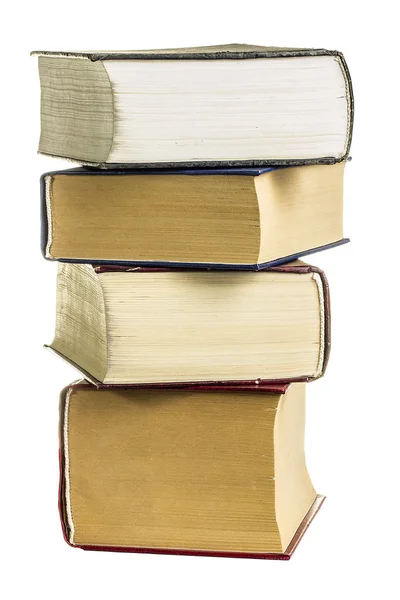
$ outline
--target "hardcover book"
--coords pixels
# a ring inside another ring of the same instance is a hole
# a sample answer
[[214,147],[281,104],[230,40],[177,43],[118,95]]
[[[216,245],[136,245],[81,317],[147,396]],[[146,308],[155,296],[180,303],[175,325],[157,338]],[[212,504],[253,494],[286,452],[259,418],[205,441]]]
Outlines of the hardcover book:
[[307,381],[320,377],[326,368],[330,345],[330,315],[328,286],[323,271],[300,262],[256,272],[204,270],[152,269],[60,263],[57,284],[57,311],[55,336],[51,348],[79,369],[89,379],[95,383],[118,385],[150,383],[154,385],[198,382],[233,381],[237,382],[272,381]]
[[70,262],[114,263],[154,266],[179,266],[224,268],[256,270],[292,260],[297,257],[348,241],[343,238],[343,176],[345,161],[338,164],[299,167],[267,168],[188,169],[179,171],[170,169],[147,170],[97,170],[83,168],[47,173],[41,178],[42,202],[42,248],[45,258]]
[[305,384],[242,387],[198,386],[179,388],[97,388],[87,383],[79,382],[66,388],[61,395],[60,439],[61,443],[60,513],[65,539],[70,545],[88,550],[99,550],[262,558],[289,559],[323,500],[315,491],[307,471],[304,454]]
[[251,166],[333,163],[346,159],[350,148],[353,120],[353,98],[350,77],[343,55],[339,52],[322,49],[296,49],[233,44],[224,46],[161,50],[113,52],[80,52],[38,51],[31,53],[39,56],[39,70],[41,85],[41,131],[39,151],[46,154],[63,157],[100,167],[135,165],[151,167],[168,166]]

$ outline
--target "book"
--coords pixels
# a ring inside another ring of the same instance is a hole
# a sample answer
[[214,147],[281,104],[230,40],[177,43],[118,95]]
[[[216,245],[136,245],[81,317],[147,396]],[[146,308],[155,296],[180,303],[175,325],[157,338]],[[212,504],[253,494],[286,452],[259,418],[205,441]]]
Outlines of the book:
[[229,381],[308,381],[322,376],[327,364],[330,345],[330,315],[328,285],[322,270],[299,262],[256,272],[207,270],[153,269],[59,263],[57,285],[56,330],[50,348],[74,365],[92,382],[119,385],[151,383],[155,385],[174,383]]
[[42,251],[47,259],[89,263],[123,263],[152,266],[178,266],[251,269],[257,270],[348,241],[343,238],[343,176],[345,161],[334,165],[270,168],[185,169],[180,171],[169,169],[147,170],[97,170],[82,168],[46,173],[41,179],[42,215]]
[[39,56],[39,72],[41,84],[41,133],[39,147],[41,153],[57,156],[100,167],[133,165],[156,167],[163,165],[176,166],[254,166],[297,164],[334,163],[345,159],[349,152],[353,122],[353,97],[350,76],[344,57],[340,52],[321,49],[296,49],[233,44],[199,48],[114,52],[80,52],[36,51],[31,54]]
[[323,501],[311,483],[304,458],[305,384],[246,387],[196,386],[181,388],[96,388],[85,381],[66,387],[61,396],[60,438],[61,442],[60,516],[66,541],[71,545],[85,549],[159,553],[288,559]]

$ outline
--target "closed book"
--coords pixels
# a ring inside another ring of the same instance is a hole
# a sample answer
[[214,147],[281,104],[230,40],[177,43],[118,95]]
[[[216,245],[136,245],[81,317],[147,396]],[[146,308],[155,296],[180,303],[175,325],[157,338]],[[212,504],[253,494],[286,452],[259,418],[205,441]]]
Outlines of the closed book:
[[65,539],[72,546],[90,550],[96,550],[256,558],[288,560],[322,503],[323,497],[317,495],[309,476],[304,458],[305,384],[265,386],[189,386],[178,388],[97,388],[83,381],[69,386],[62,392],[60,410],[61,470],[59,503],[61,520]]
[[41,131],[39,151],[46,154],[63,157],[99,167],[135,165],[151,167],[168,166],[244,166],[335,163],[348,157],[351,140],[353,121],[353,97],[350,76],[343,56],[340,52],[321,49],[298,49],[231,44],[224,46],[161,50],[113,52],[80,52],[38,51],[41,88]]
[[333,165],[272,168],[174,169],[106,170],[82,168],[46,173],[41,177],[42,219],[42,251],[47,259],[73,262],[110,263],[155,266],[185,266],[258,270],[349,241],[343,237],[343,177],[345,162]]
[[96,384],[120,385],[145,383],[159,385],[200,382],[309,381],[322,376],[327,364],[330,346],[330,314],[328,284],[322,271],[299,261],[259,272],[173,269],[152,269],[60,263],[57,281],[57,309],[55,337],[49,347],[75,366],[89,379]]

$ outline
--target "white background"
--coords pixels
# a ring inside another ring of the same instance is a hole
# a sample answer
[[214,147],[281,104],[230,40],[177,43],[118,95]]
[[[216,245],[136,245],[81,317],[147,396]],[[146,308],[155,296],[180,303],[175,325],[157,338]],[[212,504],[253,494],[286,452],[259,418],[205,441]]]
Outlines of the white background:
[[[399,531],[399,436],[400,423],[399,370],[399,195],[399,99],[398,20],[395,2],[315,2],[307,0],[272,2],[120,2],[8,2],[2,7],[1,60],[1,274],[2,334],[1,423],[1,513],[2,585],[4,598],[80,598],[166,598],[176,599],[230,598],[317,599],[381,597],[398,599]],[[282,562],[86,552],[68,547],[63,540],[57,514],[58,393],[64,385],[77,378],[75,372],[41,347],[53,338],[56,265],[42,259],[39,249],[39,177],[42,172],[70,165],[35,155],[39,136],[39,86],[36,59],[29,57],[29,50],[139,49],[228,43],[232,42],[337,49],[344,53],[352,75],[356,102],[356,117],[351,162],[345,175],[345,230],[352,244],[309,258],[326,271],[332,289],[333,339],[331,361],[325,378],[308,386],[307,456],[309,469],[317,490],[328,498],[290,562]]]

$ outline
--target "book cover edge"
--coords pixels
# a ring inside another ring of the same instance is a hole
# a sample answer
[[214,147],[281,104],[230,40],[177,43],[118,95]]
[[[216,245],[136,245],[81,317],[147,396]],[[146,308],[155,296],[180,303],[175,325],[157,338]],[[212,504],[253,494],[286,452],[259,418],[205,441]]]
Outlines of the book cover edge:
[[104,170],[135,169],[164,169],[227,168],[231,167],[238,168],[262,168],[271,167],[294,166],[331,165],[345,161],[349,156],[346,154],[336,157],[322,157],[303,159],[270,159],[258,160],[205,161],[159,162],[153,163],[149,162],[143,163],[112,163],[87,161],[83,159],[65,156],[38,151],[39,155],[51,157],[68,161],[83,166],[93,167]]
[[226,45],[186,48],[178,48],[120,51],[91,51],[35,50],[30,53],[31,56],[46,56],[50,57],[87,59],[93,62],[111,60],[222,60],[232,59],[237,60],[271,58],[283,58],[313,56],[339,56],[343,53],[336,50],[331,50],[320,48],[298,48],[255,46],[248,44],[228,44]]
[[225,270],[250,271],[252,272],[269,270],[277,266],[286,264],[294,261],[299,258],[343,245],[350,242],[350,238],[346,238],[317,247],[298,252],[285,257],[281,257],[265,263],[244,264],[212,263],[192,263],[161,261],[129,261],[107,260],[80,259],[76,258],[69,259],[65,258],[53,258],[46,255],[46,251],[48,231],[46,204],[42,204],[42,221],[41,249],[44,259],[54,262],[81,264],[89,264],[101,267],[106,265],[125,267],[128,269],[133,267],[149,269],[178,270]]

